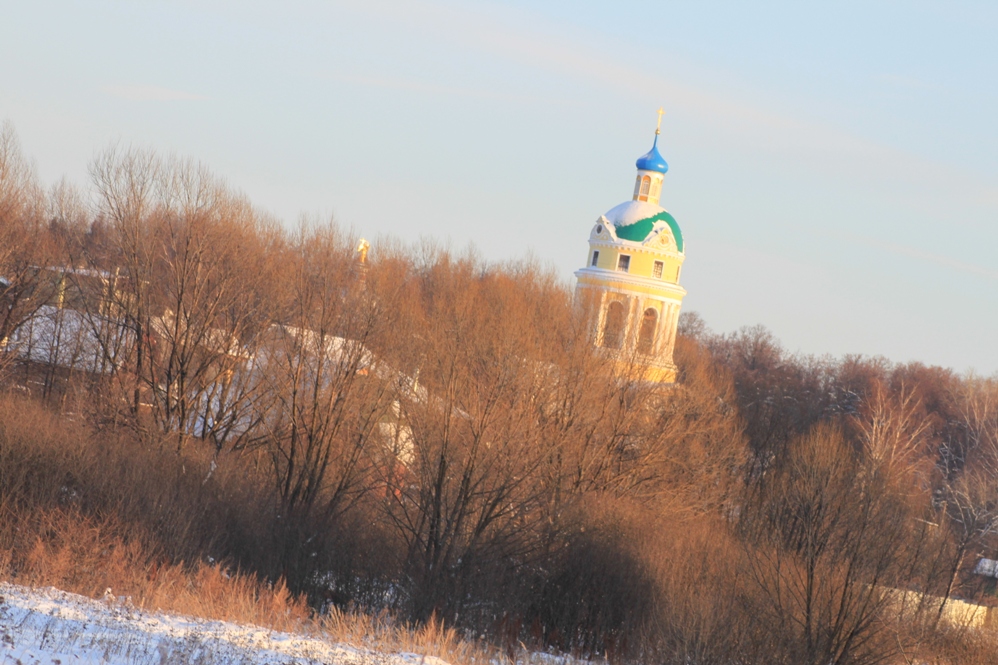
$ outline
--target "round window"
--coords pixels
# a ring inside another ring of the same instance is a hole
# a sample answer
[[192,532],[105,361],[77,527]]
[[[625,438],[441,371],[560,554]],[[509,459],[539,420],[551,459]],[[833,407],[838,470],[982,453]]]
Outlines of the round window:
[[599,226],[598,224],[596,230],[597,234],[601,234],[603,230],[603,228],[601,224]]

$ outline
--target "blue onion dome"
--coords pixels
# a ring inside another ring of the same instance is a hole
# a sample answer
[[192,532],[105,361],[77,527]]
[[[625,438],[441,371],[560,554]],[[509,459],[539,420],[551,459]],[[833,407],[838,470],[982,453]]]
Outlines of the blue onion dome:
[[652,148],[644,155],[639,158],[636,163],[636,167],[641,170],[653,171],[665,174],[668,170],[668,164],[657,149],[657,144],[658,134],[656,133]]

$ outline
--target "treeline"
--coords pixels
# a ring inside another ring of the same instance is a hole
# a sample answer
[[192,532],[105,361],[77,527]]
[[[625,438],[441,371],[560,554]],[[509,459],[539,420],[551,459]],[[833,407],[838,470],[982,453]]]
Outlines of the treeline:
[[694,315],[684,315],[674,353],[680,376],[676,386],[654,386],[594,347],[590,312],[554,274],[531,263],[492,264],[424,243],[414,247],[379,241],[363,261],[355,239],[328,221],[283,227],[198,164],[134,149],[110,148],[93,159],[88,188],[40,186],[8,125],[0,136],[0,365],[5,393],[0,410],[0,562],[13,580],[33,567],[39,546],[67,539],[58,526],[81,520],[140,549],[142,566],[216,561],[306,594],[317,612],[331,604],[423,623],[435,618],[505,648],[556,649],[609,660],[678,663],[786,663],[983,662],[995,645],[990,632],[964,627],[948,610],[958,597],[988,603],[987,578],[972,573],[980,556],[995,555],[998,516],[998,381],[869,358],[824,359],[790,354],[763,328],[716,336]]

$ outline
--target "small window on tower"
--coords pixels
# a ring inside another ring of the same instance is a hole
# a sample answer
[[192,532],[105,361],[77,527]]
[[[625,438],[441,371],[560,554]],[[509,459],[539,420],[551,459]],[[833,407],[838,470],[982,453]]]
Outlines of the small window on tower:
[[629,271],[629,266],[630,256],[622,254],[618,258],[618,265],[617,267],[618,271],[625,272],[625,273]]
[[640,201],[647,201],[648,197],[649,189],[651,180],[649,176],[643,176],[641,180],[640,191],[638,199]]
[[599,251],[598,250],[593,252],[591,264],[592,267],[596,267],[598,262],[599,255]]
[[655,261],[653,265],[653,277],[657,279],[661,279],[663,274],[664,263],[661,261]]

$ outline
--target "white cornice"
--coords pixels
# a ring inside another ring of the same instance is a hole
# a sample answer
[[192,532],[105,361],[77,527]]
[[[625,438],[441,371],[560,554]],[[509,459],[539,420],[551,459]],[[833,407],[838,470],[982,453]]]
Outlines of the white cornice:
[[[680,298],[686,295],[687,291],[679,285],[662,280],[638,276],[617,271],[588,267],[579,270],[574,273],[576,279],[580,282],[579,286],[585,287],[591,285],[581,282],[582,278],[586,278],[603,282],[613,281],[628,285],[659,289]],[[597,287],[612,290],[612,287],[601,285]]]
[[676,259],[682,262],[685,260],[685,254],[670,250],[656,248],[634,243],[630,241],[618,241],[598,239],[589,239],[590,248],[610,248],[627,253],[641,252],[649,254],[660,255]]

